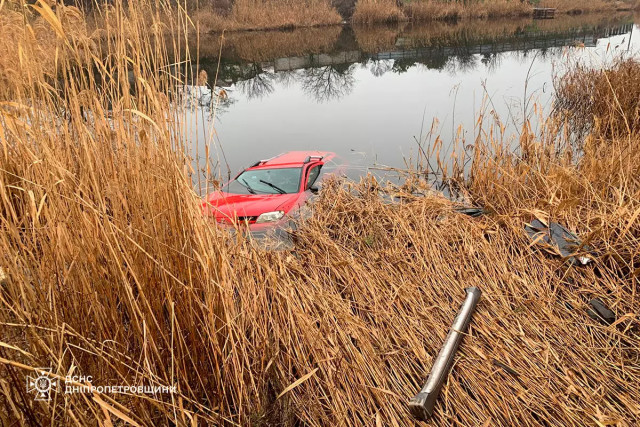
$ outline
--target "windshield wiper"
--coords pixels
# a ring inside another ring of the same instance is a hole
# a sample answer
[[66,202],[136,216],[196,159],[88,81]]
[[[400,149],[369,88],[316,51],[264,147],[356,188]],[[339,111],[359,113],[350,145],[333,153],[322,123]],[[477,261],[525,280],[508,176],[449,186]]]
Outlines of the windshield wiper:
[[255,190],[249,185],[245,179],[241,179],[241,180],[244,184],[248,191],[252,194],[256,194]]
[[269,182],[268,182],[261,179],[259,181],[273,188],[281,194],[285,194],[286,193],[284,190],[277,186]]

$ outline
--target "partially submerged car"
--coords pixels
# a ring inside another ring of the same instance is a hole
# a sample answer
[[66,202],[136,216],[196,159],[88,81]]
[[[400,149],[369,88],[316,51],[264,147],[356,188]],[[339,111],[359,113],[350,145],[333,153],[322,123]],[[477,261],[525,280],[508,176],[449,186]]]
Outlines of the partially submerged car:
[[220,189],[208,195],[203,202],[203,212],[207,215],[214,217],[218,223],[228,225],[247,224],[252,231],[273,227],[286,221],[286,216],[300,208],[310,196],[319,190],[315,186],[324,164],[335,157],[335,153],[318,151],[291,151],[256,163],[244,170]]

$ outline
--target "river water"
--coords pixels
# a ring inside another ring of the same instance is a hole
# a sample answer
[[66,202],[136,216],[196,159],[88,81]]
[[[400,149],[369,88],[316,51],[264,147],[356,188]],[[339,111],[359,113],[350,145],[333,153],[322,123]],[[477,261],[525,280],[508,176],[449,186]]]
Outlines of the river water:
[[[201,37],[197,55],[198,69],[206,71],[208,86],[191,87],[197,103],[185,114],[194,164],[201,170],[195,186],[203,194],[206,180],[225,180],[253,162],[292,150],[313,150],[334,151],[347,163],[351,177],[386,167],[401,168],[415,166],[420,148],[431,146],[438,135],[441,141],[440,156],[445,157],[456,147],[471,147],[478,131],[478,118],[482,113],[486,121],[498,117],[505,127],[505,135],[516,136],[526,116],[535,128],[535,111],[549,111],[553,92],[553,77],[577,60],[601,67],[617,55],[633,55],[640,46],[640,33],[629,15],[587,16],[564,16],[551,20],[520,19],[501,21],[470,21],[458,23],[432,23],[366,27],[340,26],[280,31],[234,33]],[[204,166],[209,158],[209,172]]]

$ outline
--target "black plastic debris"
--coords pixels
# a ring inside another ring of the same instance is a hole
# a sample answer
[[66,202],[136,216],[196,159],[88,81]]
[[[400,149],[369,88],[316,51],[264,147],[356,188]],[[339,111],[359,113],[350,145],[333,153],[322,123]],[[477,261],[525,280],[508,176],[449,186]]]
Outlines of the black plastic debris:
[[568,259],[571,263],[584,265],[592,261],[588,256],[574,256],[574,254],[580,247],[583,252],[589,252],[593,249],[587,245],[581,246],[581,242],[575,234],[571,232],[561,225],[554,222],[550,222],[548,227],[538,219],[534,219],[530,224],[525,224],[525,229],[529,236],[534,242],[543,243],[553,248],[563,257]]
[[591,307],[587,309],[587,314],[593,319],[601,323],[606,325],[610,325],[615,322],[616,318],[615,313],[606,306],[600,299],[594,298],[587,304]]
[[487,214],[487,212],[484,208],[480,207],[455,207],[454,210],[455,211],[459,213],[467,215],[471,217],[478,217]]

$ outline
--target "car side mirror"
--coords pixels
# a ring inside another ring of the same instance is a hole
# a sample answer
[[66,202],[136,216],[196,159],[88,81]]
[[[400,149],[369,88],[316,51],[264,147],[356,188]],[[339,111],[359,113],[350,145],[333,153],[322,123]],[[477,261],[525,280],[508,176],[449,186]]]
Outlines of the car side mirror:
[[309,189],[313,194],[317,194],[319,190],[320,189],[316,186],[313,186],[309,187]]

